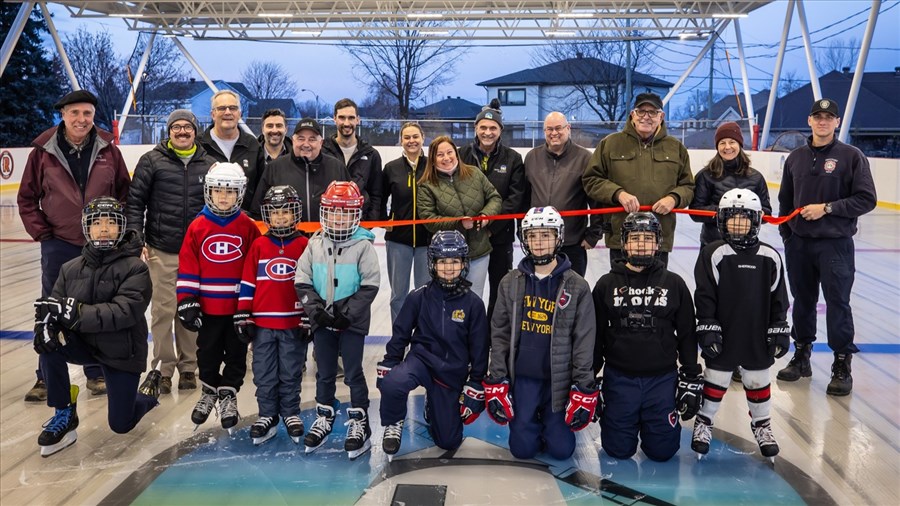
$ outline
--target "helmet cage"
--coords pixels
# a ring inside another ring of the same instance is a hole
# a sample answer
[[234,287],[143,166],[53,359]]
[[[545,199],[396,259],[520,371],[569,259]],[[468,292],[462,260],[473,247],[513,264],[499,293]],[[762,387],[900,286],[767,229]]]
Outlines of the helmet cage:
[[[433,280],[446,290],[453,290],[459,288],[468,274],[469,264],[468,254],[469,250],[468,246],[463,236],[457,231],[440,231],[434,235],[427,251],[427,256],[429,273]],[[442,258],[460,258],[462,261],[462,268],[458,276],[451,280],[444,279],[439,276],[437,270],[437,260]]]
[[[545,265],[551,263],[556,257],[562,247],[564,236],[564,223],[562,217],[555,208],[551,206],[545,207],[538,207],[530,209],[526,214],[519,229],[519,239],[526,254],[533,261],[535,265]],[[542,255],[536,255],[531,249],[526,238],[526,233],[531,230],[538,230],[541,229],[548,229],[556,231],[556,238],[553,250],[549,253]]]
[[[93,246],[96,250],[111,250],[118,246],[125,234],[127,221],[124,212],[124,207],[115,199],[111,197],[100,197],[94,199],[84,208],[81,221],[83,234],[87,242]],[[91,227],[93,223],[102,218],[110,218],[118,227],[118,234],[114,237],[97,239],[93,239],[91,235]]]
[[[658,255],[661,244],[661,226],[656,216],[651,213],[643,212],[637,212],[628,214],[623,223],[621,231],[623,252],[628,263],[636,267],[645,267],[650,266]],[[654,234],[655,240],[652,244],[655,245],[655,249],[651,250],[645,247],[635,251],[629,252],[625,245],[629,242],[631,234],[637,232],[648,232]]]
[[[762,212],[748,208],[738,207],[728,207],[726,208],[720,208],[716,215],[717,219],[717,227],[724,241],[736,249],[741,250],[756,246],[759,242],[759,234],[761,222]],[[727,224],[730,219],[742,217],[748,219],[750,224],[746,232],[742,233],[734,233],[728,230]]]
[[[296,225],[301,221],[302,214],[301,205],[301,201],[296,191],[293,187],[286,185],[281,186],[275,186],[268,189],[262,202],[261,209],[262,217],[272,235],[276,237],[285,237],[294,233],[296,229]],[[273,225],[273,211],[287,209],[293,214],[293,220],[288,224],[277,226]]]
[[351,181],[332,181],[320,199],[320,224],[326,236],[337,243],[349,240],[358,228],[361,220],[364,200],[356,183]]
[[[204,196],[205,202],[209,210],[214,214],[221,217],[229,217],[239,212],[242,204],[247,183],[247,178],[236,164],[228,164],[238,168],[235,172],[231,167],[222,167],[223,163],[211,168],[204,181]],[[237,191],[237,197],[235,203],[228,209],[220,209],[214,199],[213,191],[217,189],[223,189]],[[241,171],[239,176],[237,171]]]

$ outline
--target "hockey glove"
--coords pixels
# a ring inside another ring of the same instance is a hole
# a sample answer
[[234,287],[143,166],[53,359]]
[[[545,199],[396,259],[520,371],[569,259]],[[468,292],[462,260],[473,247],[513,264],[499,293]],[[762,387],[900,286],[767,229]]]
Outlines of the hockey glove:
[[696,332],[697,338],[703,357],[707,359],[713,359],[721,353],[723,348],[722,326],[715,320],[700,320],[696,328]]
[[333,327],[335,320],[333,316],[324,309],[319,311],[314,314],[313,319],[318,327]]
[[80,319],[81,303],[71,297],[60,299],[52,297],[47,297],[38,300],[36,304],[41,303],[44,305],[44,309],[36,309],[36,313],[44,313],[48,314],[51,322],[56,322],[61,326],[74,331],[78,325]]
[[332,327],[337,330],[345,330],[351,326],[351,321],[345,316],[339,312],[337,312],[334,317],[334,321]]
[[598,400],[597,404],[592,420],[594,422],[598,422],[602,418],[605,407],[605,401],[603,391],[603,376],[598,374],[595,378],[595,382],[598,392]]
[[507,425],[514,417],[509,381],[505,378],[499,380],[486,378],[483,382],[486,406],[490,417],[499,425]]
[[240,341],[245,344],[250,344],[256,336],[256,327],[254,321],[250,312],[239,312],[233,315],[233,321],[235,333]]
[[599,390],[583,390],[576,385],[573,385],[570,390],[569,397],[565,413],[565,422],[574,433],[587,427],[594,417],[598,403],[599,394]]
[[42,322],[35,325],[34,332],[34,339],[33,343],[35,352],[41,354],[53,352],[62,346],[60,338],[60,328],[56,325],[52,323],[44,323]]
[[376,387],[380,391],[383,385],[383,380],[391,370],[391,367],[386,366],[384,361],[377,364]]
[[470,380],[464,386],[460,398],[460,413],[463,424],[467,425],[474,422],[485,408],[485,392],[481,383]]
[[693,374],[687,373],[682,370],[678,375],[678,379],[676,397],[676,409],[681,416],[682,420],[688,420],[696,415],[702,406],[703,398],[703,377],[699,374]]
[[787,321],[778,321],[770,324],[767,330],[766,342],[769,356],[776,358],[781,358],[788,352],[790,344],[791,331]]
[[202,314],[200,302],[194,297],[187,297],[178,304],[177,309],[178,318],[186,329],[193,332],[199,331],[202,325]]

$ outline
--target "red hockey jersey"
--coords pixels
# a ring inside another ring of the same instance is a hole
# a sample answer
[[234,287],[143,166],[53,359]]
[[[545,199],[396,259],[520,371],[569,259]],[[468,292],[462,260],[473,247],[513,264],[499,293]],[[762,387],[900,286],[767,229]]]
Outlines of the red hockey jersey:
[[307,247],[308,239],[301,235],[283,241],[281,238],[266,235],[253,242],[244,265],[239,295],[238,312],[251,312],[256,326],[272,329],[291,329],[299,326],[303,309],[298,299],[294,284],[297,261]]

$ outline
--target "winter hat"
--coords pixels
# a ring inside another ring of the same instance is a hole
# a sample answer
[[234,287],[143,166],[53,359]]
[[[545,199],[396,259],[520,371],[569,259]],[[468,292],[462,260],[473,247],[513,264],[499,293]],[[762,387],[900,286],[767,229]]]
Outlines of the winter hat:
[[87,90],[77,90],[67,94],[63,97],[54,105],[54,109],[61,110],[64,106],[77,103],[88,103],[96,107],[98,102],[97,97]]
[[734,122],[726,122],[718,127],[715,134],[715,146],[717,146],[722,139],[730,138],[738,142],[743,149],[744,141],[740,126]]
[[188,121],[193,126],[195,133],[199,130],[197,118],[190,110],[184,109],[176,109],[168,116],[167,123],[167,131],[171,130],[173,123],[180,120]]
[[483,107],[481,111],[476,115],[475,123],[476,127],[480,121],[486,119],[491,120],[497,123],[501,130],[503,129],[502,116],[499,100],[495,98],[491,101],[490,105]]

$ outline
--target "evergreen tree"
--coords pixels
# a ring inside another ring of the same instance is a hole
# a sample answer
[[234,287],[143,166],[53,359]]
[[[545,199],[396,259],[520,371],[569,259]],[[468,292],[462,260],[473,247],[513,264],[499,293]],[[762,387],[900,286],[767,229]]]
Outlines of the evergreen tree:
[[[57,75],[54,71],[52,59],[47,54],[42,44],[42,34],[48,33],[47,26],[39,8],[35,8],[27,21],[0,81],[0,147],[15,147],[28,146],[41,132],[54,125],[54,113],[53,104],[64,94]],[[18,13],[21,3],[3,2],[0,6],[0,40],[5,40]]]

